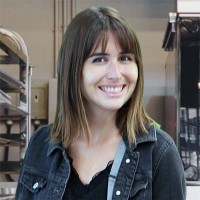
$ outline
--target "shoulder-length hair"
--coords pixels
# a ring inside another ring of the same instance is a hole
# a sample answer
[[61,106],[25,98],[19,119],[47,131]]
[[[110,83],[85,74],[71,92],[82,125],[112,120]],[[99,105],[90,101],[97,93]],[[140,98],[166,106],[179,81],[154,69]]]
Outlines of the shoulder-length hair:
[[73,18],[66,30],[58,57],[58,68],[57,107],[51,133],[51,139],[61,142],[63,146],[67,148],[76,141],[79,136],[83,136],[89,144],[91,135],[87,119],[84,103],[84,99],[81,92],[81,76],[84,62],[95,48],[101,43],[103,51],[105,51],[110,32],[119,43],[120,46],[123,52],[131,53],[135,54],[135,58],[138,69],[138,80],[134,92],[128,101],[118,110],[116,118],[116,124],[122,134],[126,129],[129,143],[135,142],[137,132],[146,132],[147,127],[152,123],[151,119],[146,113],[143,106],[143,92],[144,82],[142,58],[139,42],[133,30],[124,17],[120,15],[118,11],[112,8],[106,7],[91,7],[81,12]]

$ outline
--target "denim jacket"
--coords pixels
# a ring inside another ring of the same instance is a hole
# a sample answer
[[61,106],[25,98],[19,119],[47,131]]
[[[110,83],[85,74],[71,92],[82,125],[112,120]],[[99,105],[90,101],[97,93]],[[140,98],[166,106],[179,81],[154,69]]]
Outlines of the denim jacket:
[[[118,173],[113,192],[113,200],[163,200],[186,200],[186,187],[183,166],[175,144],[169,135],[160,129],[155,128],[155,126],[150,126],[148,133],[141,133],[137,134],[136,144],[128,145],[125,133],[123,137],[126,146],[126,150],[120,167]],[[61,200],[66,188],[69,178],[71,169],[69,160],[65,150],[59,143],[49,141],[48,137],[50,132],[51,126],[44,126],[36,131],[32,136],[23,162],[17,188],[16,196],[16,200]]]

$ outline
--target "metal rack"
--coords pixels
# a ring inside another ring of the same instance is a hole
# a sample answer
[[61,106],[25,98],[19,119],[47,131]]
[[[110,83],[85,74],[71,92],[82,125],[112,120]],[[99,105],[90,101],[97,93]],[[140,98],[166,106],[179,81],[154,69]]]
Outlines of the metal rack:
[[[31,122],[30,116],[31,80],[31,72],[32,68],[29,64],[29,59],[26,46],[23,40],[19,34],[12,30],[10,30],[0,27],[0,98],[0,148],[3,150],[1,155],[0,164],[0,197],[4,196],[8,196],[12,195],[15,191],[17,181],[20,168],[28,142],[30,138]],[[16,73],[12,74],[13,69]],[[14,156],[10,155],[14,153]]]
[[200,6],[199,8],[200,2],[190,0],[192,1],[177,1],[177,12],[171,13],[169,15],[169,20],[163,42],[163,49],[168,52],[168,56],[165,67],[166,71],[166,93],[165,104],[166,108],[165,119],[165,129],[169,132],[176,142],[185,169],[185,173],[188,185],[200,185]]
[[180,119],[180,154],[183,161],[185,167],[186,177],[188,181],[199,181],[200,177],[200,131],[199,133],[200,128],[199,117],[195,117],[200,115],[198,114],[199,110],[197,109],[185,108],[181,108]]

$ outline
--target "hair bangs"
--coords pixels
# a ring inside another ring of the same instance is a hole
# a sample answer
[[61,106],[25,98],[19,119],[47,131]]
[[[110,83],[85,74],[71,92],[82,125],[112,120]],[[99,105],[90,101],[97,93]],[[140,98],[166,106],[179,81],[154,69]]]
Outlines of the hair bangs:
[[105,53],[107,45],[109,38],[109,31],[100,31],[102,32],[98,34],[96,41],[90,53],[90,55],[94,53],[99,46],[101,46],[101,50],[104,54]]
[[122,30],[118,30],[118,29],[114,31],[115,36],[118,41],[121,48],[123,52],[127,53],[131,53],[135,54],[136,53],[135,50],[135,46],[134,35],[131,35],[131,33],[129,33],[123,29]]

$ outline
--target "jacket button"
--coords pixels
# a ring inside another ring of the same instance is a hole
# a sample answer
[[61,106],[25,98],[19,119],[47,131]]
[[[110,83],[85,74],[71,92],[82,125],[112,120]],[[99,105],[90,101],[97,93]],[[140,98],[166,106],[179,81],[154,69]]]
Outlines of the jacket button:
[[122,193],[119,191],[120,190],[116,191],[116,195],[118,195],[118,196]]
[[37,182],[33,185],[33,189],[36,189],[39,185],[39,183]]
[[130,159],[126,159],[126,163],[130,163]]
[[59,191],[60,190],[56,188],[55,187],[54,192],[58,193]]

